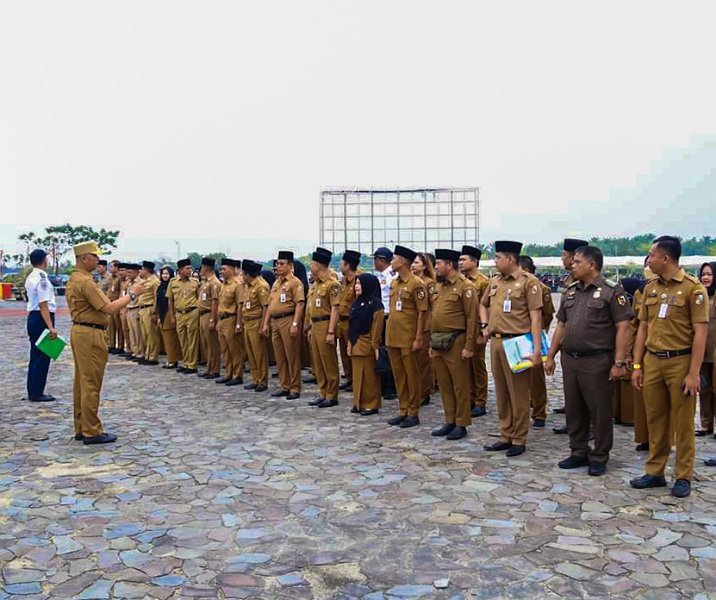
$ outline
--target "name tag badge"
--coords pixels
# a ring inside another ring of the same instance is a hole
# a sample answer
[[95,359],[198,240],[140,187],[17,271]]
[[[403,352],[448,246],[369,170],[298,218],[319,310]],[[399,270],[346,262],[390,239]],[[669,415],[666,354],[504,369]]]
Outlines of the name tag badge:
[[667,317],[667,314],[668,306],[666,303],[662,303],[659,309],[658,318],[663,319]]
[[286,295],[285,293],[281,293],[280,296],[280,301],[281,303],[285,303],[286,301]]
[[506,313],[511,313],[511,300],[508,299],[503,301],[503,312]]
[[249,301],[247,301],[245,305],[245,308],[248,310],[252,309],[251,308],[251,302]]
[[402,311],[402,300],[397,300],[395,306],[396,310],[398,311]]
[[321,308],[321,298],[316,298],[315,301],[315,307],[317,308]]
[[205,292],[201,294],[201,300],[206,301],[207,299],[207,293]]

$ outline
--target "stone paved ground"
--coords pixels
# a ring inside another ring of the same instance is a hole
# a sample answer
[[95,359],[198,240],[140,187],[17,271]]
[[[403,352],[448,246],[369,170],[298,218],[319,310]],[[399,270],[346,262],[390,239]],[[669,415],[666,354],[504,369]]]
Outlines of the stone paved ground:
[[[590,479],[584,470],[561,472],[554,463],[566,455],[566,438],[550,431],[562,418],[551,418],[545,431],[531,431],[528,453],[514,460],[481,450],[497,429],[493,395],[490,400],[491,413],[471,428],[469,438],[455,444],[430,437],[430,428],[442,421],[435,402],[423,412],[421,428],[398,432],[384,424],[396,405],[389,401],[379,417],[353,417],[347,397],[336,410],[307,408],[310,388],[299,403],[280,400],[112,358],[107,370],[102,412],[106,425],[121,436],[115,446],[89,448],[70,440],[71,353],[52,366],[49,390],[62,400],[45,406],[21,402],[27,348],[22,317],[0,317],[2,408],[0,427],[0,597],[107,598],[556,598],[716,598],[716,471],[700,466],[694,495],[685,501],[672,500],[667,490],[640,492],[627,487],[628,478],[642,472],[643,455],[635,454],[630,429],[617,427],[616,448],[606,477]],[[699,440],[699,458],[716,454],[715,439]],[[562,404],[557,380],[550,383],[550,403]],[[60,317],[59,331],[68,332],[68,317]]]

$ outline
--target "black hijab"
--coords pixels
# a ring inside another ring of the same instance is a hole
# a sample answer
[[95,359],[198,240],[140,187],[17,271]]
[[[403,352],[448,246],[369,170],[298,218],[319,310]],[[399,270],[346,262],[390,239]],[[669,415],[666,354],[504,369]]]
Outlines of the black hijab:
[[625,277],[627,278],[622,278],[620,282],[625,292],[631,301],[637,291],[643,289],[644,282],[636,277]]
[[707,292],[709,296],[713,296],[716,291],[716,262],[706,262],[701,265],[699,272],[699,280],[701,278],[703,271],[706,266],[710,266],[712,271],[712,284],[707,288]]
[[160,277],[161,281],[156,293],[157,295],[157,304],[159,320],[163,323],[165,317],[168,311],[168,300],[166,297],[166,293],[170,282],[174,277],[175,273],[172,267],[166,266],[160,270],[160,275],[166,269],[169,273],[169,280],[165,281]]
[[297,260],[293,260],[294,270],[294,275],[301,280],[304,290],[304,297],[308,294],[309,285],[305,266],[303,263]]
[[274,271],[266,270],[262,270],[261,272],[261,276],[262,276],[264,280],[266,280],[269,285],[270,288],[272,288],[276,278],[274,273],[272,272]]
[[377,278],[373,274],[367,273],[363,273],[357,276],[362,288],[361,294],[352,305],[349,316],[349,326],[348,337],[351,344],[355,344],[361,335],[368,333],[371,328],[373,320],[373,315],[376,311],[384,309],[382,302],[380,284]]

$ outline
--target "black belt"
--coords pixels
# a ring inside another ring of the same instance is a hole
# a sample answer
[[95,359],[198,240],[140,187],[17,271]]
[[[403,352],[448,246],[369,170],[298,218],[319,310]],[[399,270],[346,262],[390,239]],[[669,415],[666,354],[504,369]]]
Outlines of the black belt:
[[195,306],[184,310],[175,310],[175,312],[182,314],[186,314],[193,311],[197,309],[197,307]]
[[141,309],[153,307],[155,305],[153,304],[147,304],[137,307]]
[[349,315],[339,315],[339,320],[342,321],[348,321],[349,319]]
[[126,308],[128,309],[126,310],[135,310],[140,308],[142,307],[136,306],[130,306]]
[[676,350],[660,351],[656,352],[646,349],[649,353],[658,358],[665,359],[677,357],[692,354],[692,348],[688,348],[686,349]]
[[327,321],[331,319],[330,315],[326,315],[328,316],[311,317],[311,321],[314,322],[318,322]]
[[292,316],[294,315],[294,311],[289,311],[291,312],[285,312],[281,313],[273,314],[270,315],[271,319],[278,319],[287,317]]
[[73,325],[77,325],[105,331],[107,330],[107,326],[98,324],[83,322],[74,322],[73,320]]
[[235,317],[236,317],[236,313],[224,313],[219,315],[219,320],[224,320],[228,318]]
[[493,332],[489,336],[498,339],[506,339],[518,337],[524,335],[526,335],[526,333],[497,333]]
[[199,311],[200,315],[203,315],[211,312],[211,309],[209,309],[199,308]]
[[563,353],[568,355],[573,358],[577,359],[587,357],[595,356],[601,354],[614,352],[610,349],[592,349],[594,350],[574,351],[563,351]]
[[246,322],[248,321],[252,321],[263,318],[262,317],[262,315],[259,315],[255,316],[250,316],[246,317],[246,316],[242,319]]

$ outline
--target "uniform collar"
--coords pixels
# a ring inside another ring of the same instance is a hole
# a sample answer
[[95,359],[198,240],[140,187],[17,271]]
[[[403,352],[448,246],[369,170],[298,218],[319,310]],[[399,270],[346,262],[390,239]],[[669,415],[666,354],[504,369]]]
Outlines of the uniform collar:
[[500,278],[503,280],[513,279],[516,280],[521,276],[523,272],[522,269],[518,268],[512,274],[508,275],[504,275],[500,273]]
[[329,270],[326,270],[326,271],[322,273],[317,276],[317,280],[322,283],[326,281],[331,278],[331,274]]
[[461,274],[456,271],[452,271],[451,274],[446,277],[446,281],[452,285],[454,285],[457,280],[459,279],[460,275]]
[[47,275],[46,274],[46,272],[42,269],[38,267],[33,267],[32,270],[33,274],[35,272],[43,274]]
[[604,286],[606,281],[603,275],[599,274],[594,281],[587,285],[584,284],[584,282],[580,281],[577,284],[580,290],[585,290],[591,287],[600,287]]
[[398,279],[403,283],[407,283],[412,276],[412,273],[408,272],[408,273],[405,278],[405,280],[398,272]]
[[393,271],[392,267],[389,265],[387,268],[380,272],[384,275],[392,276],[395,275],[395,271]]
[[[674,275],[674,276],[670,279],[679,283],[683,282],[683,281],[685,277],[685,272],[683,268],[679,268],[679,269]],[[666,284],[667,282],[659,276],[659,279],[661,282]]]

